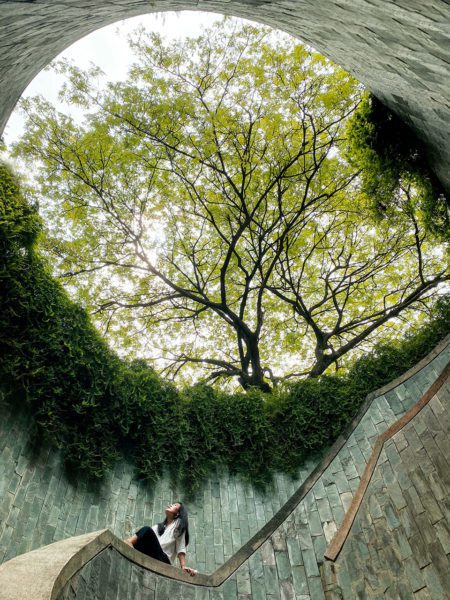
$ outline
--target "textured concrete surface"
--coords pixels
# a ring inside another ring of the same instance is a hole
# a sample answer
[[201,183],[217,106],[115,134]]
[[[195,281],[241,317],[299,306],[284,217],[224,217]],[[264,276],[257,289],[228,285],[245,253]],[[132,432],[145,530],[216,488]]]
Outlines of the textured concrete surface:
[[280,0],[125,0],[59,0],[14,1],[0,0],[0,133],[21,93],[38,72],[71,43],[100,27],[121,19],[149,12],[184,9],[212,11],[256,20],[286,31],[308,43],[352,73],[407,122],[429,146],[434,167],[446,187],[450,190],[450,92],[449,75],[450,53],[450,4],[445,0]]
[[[341,523],[377,437],[411,407],[431,385],[450,358],[449,345],[425,367],[400,384],[373,399],[363,417],[345,444],[314,486],[289,516],[242,566],[217,589],[199,588],[156,575],[123,558],[111,547],[98,554],[98,562],[92,561],[65,586],[62,598],[139,598],[138,589],[145,591],[145,598],[283,598],[324,599],[321,571],[325,547]],[[410,597],[386,571],[397,552],[404,552],[404,580],[409,581],[413,572],[419,578],[412,562],[408,558],[408,543],[411,548],[421,547],[419,539],[409,541],[418,528],[427,538],[427,551],[433,560],[418,566],[427,583],[414,591],[423,595],[444,587],[439,574],[448,554],[448,498],[444,495],[448,487],[448,438],[444,426],[448,419],[449,384],[412,425],[386,445],[378,467],[386,486],[371,488],[368,503],[377,533],[381,536],[373,549],[368,542],[376,536],[367,529],[365,546],[358,538],[360,530],[359,520],[355,522],[334,573],[322,566],[327,594],[350,599],[357,597]],[[48,452],[46,464],[30,464],[24,452],[24,437],[20,440],[20,425],[7,426],[8,442],[2,449],[2,480],[5,490],[0,525],[2,536],[0,543],[5,555],[16,554],[29,544],[43,545],[47,537],[66,537],[74,534],[99,528],[97,524],[111,517],[114,529],[121,538],[123,529],[133,530],[133,520],[142,515],[159,514],[163,505],[161,496],[152,495],[154,501],[134,482],[122,464],[121,478],[115,473],[109,485],[96,495],[66,482],[58,464],[58,456]],[[254,490],[242,488],[235,501],[231,500],[227,480],[214,494],[212,481],[205,486],[201,519],[194,515],[193,550],[189,556],[189,564],[209,573],[220,563],[216,560],[230,548],[235,553],[241,543],[232,544],[237,525],[249,532],[252,510],[264,511],[274,506],[274,496],[259,497]],[[410,491],[412,505],[423,492],[428,501],[415,527],[408,513],[396,516],[395,509],[402,510],[402,485]],[[385,562],[375,558],[372,567],[366,567],[368,557],[375,555],[377,550]],[[424,484],[420,471],[429,479],[430,490],[424,492]],[[395,530],[401,521],[405,529],[403,537]],[[405,475],[404,467],[418,470],[418,474]],[[404,453],[400,462],[392,444],[401,446],[396,451]],[[357,519],[368,519],[364,508]],[[229,522],[231,527],[231,546],[227,539]],[[208,522],[216,525],[208,536]],[[433,468],[426,456],[432,452]],[[417,430],[423,439],[421,450]],[[375,487],[380,478],[377,474],[374,479]],[[83,596],[86,585],[91,591]],[[433,519],[429,528],[426,523],[429,518]],[[34,480],[36,469],[41,474]],[[446,550],[441,554],[439,544]]]
[[[98,553],[99,549],[95,550],[97,533],[91,533],[54,543],[38,550],[16,557],[6,565],[0,565],[0,600],[45,600],[50,599],[55,580],[70,559],[79,567]],[[82,553],[82,562],[76,560],[76,555]]]

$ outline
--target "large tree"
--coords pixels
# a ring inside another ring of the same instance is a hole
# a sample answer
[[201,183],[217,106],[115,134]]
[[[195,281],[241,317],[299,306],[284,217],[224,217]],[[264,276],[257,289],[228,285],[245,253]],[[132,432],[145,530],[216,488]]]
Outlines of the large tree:
[[389,220],[374,222],[359,189],[359,173],[344,156],[346,123],[359,103],[361,88],[347,73],[298,42],[260,27],[239,25],[227,19],[196,39],[167,44],[157,35],[139,32],[132,41],[137,61],[126,81],[98,88],[93,83],[102,75],[95,68],[85,72],[67,64],[58,65],[68,78],[63,94],[66,101],[87,110],[82,124],[38,97],[22,104],[28,115],[27,131],[15,152],[38,165],[37,193],[50,228],[44,246],[56,262],[56,269],[114,338],[126,339],[130,329],[141,334],[135,340],[140,349],[152,347],[165,359],[166,370],[175,375],[189,364],[205,367],[208,379],[236,378],[244,388],[254,385],[266,391],[281,378],[319,374],[377,331],[386,333],[385,324],[414,307],[422,308],[433,289],[449,278],[442,255],[423,233],[412,187],[402,189]]

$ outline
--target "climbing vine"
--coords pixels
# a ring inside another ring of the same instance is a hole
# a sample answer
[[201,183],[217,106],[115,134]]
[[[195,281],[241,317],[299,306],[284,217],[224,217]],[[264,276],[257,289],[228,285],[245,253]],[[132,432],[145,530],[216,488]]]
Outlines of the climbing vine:
[[348,159],[361,170],[362,189],[370,200],[378,216],[389,215],[389,209],[399,201],[401,190],[412,186],[417,190],[423,219],[429,230],[442,239],[447,240],[450,234],[450,199],[429,164],[426,149],[410,127],[374,96],[365,91],[361,102],[348,123],[347,129],[348,149]]
[[310,453],[323,450],[335,440],[355,414],[368,392],[390,381],[427,354],[450,329],[450,300],[445,298],[436,303],[431,322],[399,343],[378,347],[373,353],[358,360],[345,375],[328,375],[280,387],[268,396],[257,389],[231,394],[202,384],[180,390],[160,377],[143,361],[128,362],[120,359],[107,345],[91,324],[85,311],[70,300],[62,287],[53,277],[35,248],[41,224],[36,208],[28,203],[8,167],[0,165],[0,350],[0,391],[12,404],[24,404],[31,410],[43,435],[62,451],[68,465],[92,477],[101,478],[122,452],[133,458],[142,476],[155,479],[167,471],[191,488],[219,464],[257,483],[267,481],[274,471],[295,472]]

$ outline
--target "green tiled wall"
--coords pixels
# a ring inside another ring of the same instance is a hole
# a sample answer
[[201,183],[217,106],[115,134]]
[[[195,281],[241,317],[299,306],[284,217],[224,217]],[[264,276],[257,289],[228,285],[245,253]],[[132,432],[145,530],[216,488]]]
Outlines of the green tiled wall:
[[[30,419],[24,414],[15,414],[6,406],[0,407],[0,563],[28,551],[49,543],[86,532],[109,528],[120,537],[128,536],[144,524],[152,524],[163,519],[165,506],[175,500],[183,499],[178,491],[172,488],[168,480],[161,480],[155,486],[135,479],[132,465],[124,461],[119,462],[98,488],[94,488],[82,480],[72,481],[66,475],[58,452],[45,446],[36,453],[33,449]],[[264,493],[234,477],[221,473],[207,481],[193,500],[187,502],[190,520],[191,542],[189,546],[189,563],[203,572],[212,572],[232,555],[268,521],[314,468],[316,463],[311,461],[306,463],[295,480],[280,474],[275,476],[273,486]]]
[[[64,590],[64,598],[85,598],[78,590],[84,585],[101,587],[91,598],[139,598],[143,589],[145,598],[240,598],[292,598],[320,600],[324,597],[320,568],[325,548],[343,519],[378,434],[384,431],[415,403],[440,373],[450,356],[448,345],[432,362],[401,385],[374,399],[353,433],[317,482],[292,513],[264,544],[218,589],[207,589],[168,580],[143,571],[108,549],[88,565]],[[428,555],[444,563],[437,542],[448,545],[448,531],[442,518],[448,518],[448,500],[439,499],[439,490],[449,482],[441,482],[443,467],[450,458],[439,457],[449,450],[442,424],[448,416],[449,389],[447,384],[437,402],[419,414],[412,425],[386,445],[373,480],[375,493],[368,494],[350,535],[352,542],[347,544],[332,575],[327,564],[322,575],[330,598],[383,597],[395,597],[389,575],[385,573],[386,565],[397,565],[398,555],[403,556],[404,581],[413,581],[414,592],[425,594],[419,586],[424,580],[428,591],[444,589],[438,571],[431,569],[432,562],[417,564],[409,552],[415,532],[406,513],[398,513],[407,506],[424,516],[417,519],[430,535]],[[27,430],[29,423],[25,416],[6,414],[2,421],[1,456],[0,557],[3,561],[17,554],[61,538],[108,527],[122,538],[142,524],[157,521],[165,504],[178,497],[165,480],[152,488],[134,479],[128,463],[120,463],[98,490],[91,490],[84,482],[70,482],[65,475],[57,453],[45,448],[32,458]],[[203,572],[210,573],[240,548],[276,511],[315,466],[308,464],[296,483],[280,475],[271,493],[264,495],[232,478],[219,475],[207,482],[196,500],[189,504],[193,539],[188,562]],[[434,492],[425,491],[420,462],[429,452],[439,464],[425,474]],[[369,539],[374,526],[385,567],[377,569],[380,559]],[[437,518],[433,523],[434,539],[427,524],[428,514]],[[102,581],[108,581],[108,595],[102,595],[105,589],[98,583],[101,572]],[[416,474],[409,473],[405,465],[420,469]],[[425,508],[421,511],[422,491],[427,499]],[[364,528],[361,522],[367,524],[363,540],[358,537]],[[407,593],[397,582],[396,593]],[[383,596],[377,595],[384,586]]]

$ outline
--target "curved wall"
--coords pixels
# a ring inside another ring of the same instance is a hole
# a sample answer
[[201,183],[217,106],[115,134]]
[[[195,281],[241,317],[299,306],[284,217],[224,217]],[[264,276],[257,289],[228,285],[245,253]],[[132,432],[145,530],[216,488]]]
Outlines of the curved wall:
[[[196,587],[158,575],[136,564],[112,545],[104,549],[69,581],[55,597],[59,600],[92,598],[96,600],[109,600],[140,597],[161,600],[193,598],[230,600],[275,599],[347,600],[376,598],[438,600],[450,599],[450,539],[448,491],[450,487],[450,381],[448,377],[450,352],[448,347],[430,365],[408,380],[373,399],[350,437],[305,497],[273,532],[271,536],[234,571],[230,564],[229,577],[224,573],[218,586]],[[367,490],[337,563],[322,562],[326,544],[332,539],[355,492],[377,437],[403,416],[425,393],[446,365],[447,374],[441,379],[444,383],[419,412],[385,444],[377,462]]]
[[[135,478],[133,466],[125,461],[118,462],[99,487],[94,487],[81,480],[70,480],[65,472],[60,453],[46,445],[37,450],[33,439],[31,418],[24,413],[18,413],[5,405],[0,407],[0,564],[17,555],[65,538],[109,527],[120,539],[133,533],[144,524],[152,524],[161,520],[166,505],[181,497],[179,490],[173,489],[169,480],[161,480],[155,486]],[[315,466],[316,462],[310,461],[300,470],[297,480],[283,475],[276,476],[272,487],[264,493],[236,478],[223,473],[207,481],[192,500],[188,501],[192,542],[189,546],[188,562],[203,572],[211,572],[220,566],[259,530],[287,500]]]
[[[450,190],[450,88],[448,75],[450,60],[450,5],[444,0],[301,0],[181,1],[161,0],[74,0],[70,3],[8,1],[0,0],[0,132],[25,86],[57,54],[75,40],[107,23],[146,12],[187,8],[210,10],[258,20],[300,37],[350,71],[407,122],[429,146],[435,170]],[[347,545],[334,570],[327,570],[324,577],[329,597],[391,597],[444,598],[450,582],[440,575],[448,569],[449,533],[445,525],[449,517],[448,492],[448,459],[441,456],[449,449],[443,425],[446,409],[440,399],[412,425],[412,430],[386,446],[384,458],[378,466],[372,487],[352,531],[351,544]],[[376,434],[385,429],[424,392],[450,354],[448,348],[435,361],[400,386],[376,398],[343,449],[293,513],[232,577],[214,592],[164,579],[132,565],[137,595],[148,580],[149,597],[168,598],[182,597],[247,598],[323,598],[318,562],[339,523],[358,483]],[[22,413],[2,407],[0,417],[0,562],[47,543],[107,526],[121,537],[161,514],[163,505],[176,497],[166,481],[153,488],[134,479],[130,465],[121,462],[101,488],[91,489],[83,482],[70,482],[63,471],[58,453],[45,447],[36,452],[29,438],[30,420]],[[266,497],[224,475],[208,482],[191,508],[193,536],[192,565],[209,572],[226,560],[275,513],[297,486],[286,478],[277,478],[276,491]],[[122,575],[127,568],[121,559],[116,566],[110,561],[107,573]],[[393,566],[402,574],[398,584],[388,575]],[[299,477],[297,485],[315,465],[309,463]],[[117,551],[110,548],[97,556],[112,556]],[[115,584],[122,599],[121,580]],[[368,543],[375,530],[374,544]],[[389,499],[383,504],[377,497]]]
[[[342,522],[378,436],[415,404],[436,379],[450,358],[450,346],[448,338],[429,358],[401,380],[370,396],[358,424],[326,467],[299,502],[292,505],[268,532],[261,531],[243,548],[209,578],[198,578],[201,588],[162,576],[135,563],[132,556],[139,554],[125,546],[107,547],[76,574],[61,591],[61,598],[138,598],[137,589],[145,590],[145,597],[166,598],[298,598],[318,600],[324,597],[320,568],[326,547]],[[349,540],[333,569],[326,568],[322,575],[330,598],[353,598],[384,586],[388,597],[406,587],[410,573],[415,574],[415,590],[444,588],[439,578],[447,564],[448,532],[445,527],[448,504],[445,494],[450,482],[444,468],[450,457],[444,423],[448,422],[449,383],[418,416],[411,427],[387,444],[380,459],[368,494],[350,533]],[[114,524],[111,528],[121,537],[127,522],[134,527],[136,515],[148,515],[161,509],[163,484],[158,492],[154,490],[153,504],[122,463],[107,485],[94,493],[82,485],[75,487],[63,476],[57,454],[43,450],[36,461],[27,462],[27,436],[19,434],[25,422],[13,418],[3,450],[1,468],[7,473],[13,471],[14,486],[8,485],[6,496],[15,497],[8,504],[8,513],[1,516],[2,548],[6,539],[9,554],[18,553],[19,547],[27,537],[35,547],[44,544],[46,536],[60,539],[74,534],[65,532],[70,525],[75,534],[96,529],[111,516]],[[229,502],[211,512],[213,524],[232,522],[234,509],[245,523],[248,498],[265,510],[273,507],[273,495],[263,498],[248,487],[248,494],[234,505]],[[196,553],[200,547],[211,557],[220,546],[225,553],[226,537],[210,538],[196,526],[194,552],[189,563],[205,572]],[[413,528],[414,515],[402,514],[404,531],[397,530],[400,518],[394,510],[413,509],[417,495],[425,490],[424,473],[428,482],[426,510],[418,511],[420,527]],[[413,551],[420,539],[408,541],[420,528],[429,543],[425,552],[433,559],[421,565]],[[390,563],[397,568],[403,551],[402,588],[397,588],[395,573],[389,572]],[[202,519],[207,521],[208,497],[214,482],[208,482],[203,493]],[[381,549],[384,565],[374,556],[372,567],[367,567],[368,558]],[[370,544],[372,525],[376,519],[377,542]],[[399,492],[403,485],[412,499],[410,505]],[[229,481],[223,480],[221,491],[226,498]],[[364,540],[360,539],[361,518],[366,525]],[[40,506],[40,513],[36,508],[30,518],[29,511],[33,506]],[[34,475],[40,471],[42,487]],[[178,579],[179,570],[168,567]],[[144,512],[129,509],[139,505]],[[419,571],[427,567],[427,578]],[[5,534],[5,526],[14,532]],[[380,498],[373,499],[373,489]]]
[[0,133],[22,92],[35,75],[66,47],[84,35],[115,21],[148,12],[186,9],[211,11],[253,19],[283,30],[302,39],[349,71],[409,124],[429,146],[434,167],[446,187],[450,191],[450,87],[449,82],[450,46],[450,4],[445,0],[307,0],[154,0],[73,0],[69,3],[41,0],[36,2],[0,0]]
[[418,415],[389,440],[385,444],[349,536],[334,566],[334,575],[328,568],[328,581],[333,592],[329,598],[384,598],[413,598],[417,600],[443,600],[450,597],[450,379],[443,386]]

